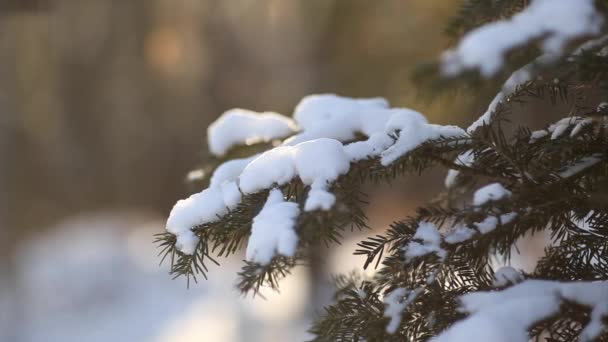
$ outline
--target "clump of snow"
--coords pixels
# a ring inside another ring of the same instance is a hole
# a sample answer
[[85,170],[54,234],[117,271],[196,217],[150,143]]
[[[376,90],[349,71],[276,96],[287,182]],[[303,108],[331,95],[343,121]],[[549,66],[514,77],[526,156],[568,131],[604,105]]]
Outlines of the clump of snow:
[[538,131],[533,131],[530,136],[530,143],[532,143],[547,136],[549,133],[548,131],[544,130],[536,130]]
[[332,138],[343,142],[354,140],[357,132],[364,134],[368,137],[377,132],[382,132],[391,114],[387,111],[389,104],[384,98],[364,98],[358,99],[339,96],[332,94],[316,94],[304,97],[295,108],[294,117],[302,132],[284,142],[288,145],[294,145],[306,141],[321,138]]
[[296,219],[299,214],[299,209],[297,203],[289,202],[284,200],[282,192],[278,189],[272,189],[263,208],[257,216],[253,219],[252,230],[247,246],[246,253],[246,260],[264,265],[269,263],[276,253],[290,257],[294,256],[297,247],[298,239],[294,229]]
[[387,325],[386,330],[389,334],[394,334],[396,331],[401,321],[401,315],[406,306],[404,298],[408,291],[404,288],[396,288],[384,297],[385,310],[384,311],[384,317],[390,318],[389,324]]
[[479,222],[474,223],[475,226],[481,234],[486,234],[496,229],[498,225],[500,219],[500,224],[506,224],[512,221],[517,215],[516,213],[509,213],[498,216],[500,217],[493,216],[488,216],[483,220]]
[[384,317],[391,318],[386,328],[386,332],[393,335],[397,330],[401,322],[401,316],[406,307],[414,301],[419,294],[423,292],[422,288],[418,288],[408,293],[407,289],[403,288],[396,288],[384,297],[385,310],[384,311]]
[[303,183],[307,185],[312,185],[313,188],[324,188],[328,182],[336,180],[339,176],[348,172],[350,166],[350,162],[346,155],[342,144],[336,140],[324,138],[302,143],[294,147],[294,157],[295,167]]
[[565,283],[535,280],[528,280],[499,292],[478,292],[466,294],[460,298],[462,311],[470,313],[468,317],[454,324],[440,335],[432,339],[433,342],[462,342],[474,340],[491,341],[527,342],[529,338],[527,329],[535,323],[559,313],[561,303],[565,300],[573,302],[592,308],[591,320],[582,331],[578,341],[591,341],[597,338],[605,327],[602,321],[608,314],[608,282],[575,282]]
[[222,156],[232,147],[236,145],[243,144],[247,145],[262,142],[267,142],[274,139],[283,138],[294,133],[297,128],[293,120],[289,118],[276,113],[270,112],[259,113],[252,111],[238,108],[229,110],[224,113],[208,127],[207,133],[210,152],[217,156]]
[[522,46],[533,40],[540,40],[543,52],[559,55],[567,43],[582,37],[599,33],[603,21],[601,16],[595,11],[594,0],[533,0],[530,5],[521,12],[508,19],[494,22],[484,25],[466,34],[456,48],[448,51],[442,56],[441,69],[445,75],[452,76],[459,74],[465,70],[478,69],[485,78],[495,74],[502,68],[506,54],[512,50]]
[[294,148],[290,146],[280,146],[265,152],[246,165],[239,177],[240,189],[247,194],[252,193],[272,187],[274,185],[282,185],[287,183],[296,176],[296,170],[294,160]]
[[447,138],[466,135],[465,131],[459,127],[455,126],[445,126],[429,124],[424,116],[416,111],[405,109],[395,109],[386,126],[386,132],[390,134],[398,133],[398,140],[391,146],[381,153],[381,161],[382,165],[387,166],[405,154],[409,152],[428,140],[438,139],[442,137]]
[[327,191],[329,184],[334,181],[341,175],[347,173],[350,167],[350,161],[341,143],[333,139],[323,138],[304,142],[294,146],[280,146],[264,153],[246,166],[239,178],[241,190],[245,193],[254,193],[272,186],[285,184],[298,175],[303,183],[311,186],[311,190],[304,209],[308,211],[319,209],[329,210],[335,201],[335,196]]
[[[331,94],[308,95],[297,105],[294,115],[295,120],[302,129],[302,132],[285,141],[285,145],[293,145],[306,141],[321,138],[331,138],[344,142],[356,139],[356,133],[361,133],[367,136],[369,140],[351,143],[345,147],[347,153],[353,161],[381,155],[383,165],[388,165],[401,156],[428,140],[465,134],[463,130],[455,126],[443,126],[429,124],[423,115],[413,110],[404,108],[389,108],[387,100],[380,98],[356,99],[338,96]],[[395,143],[387,134],[399,133],[399,139]]]
[[363,141],[354,142],[346,145],[344,147],[346,153],[349,157],[351,161],[355,161],[367,159],[378,156],[385,150],[394,143],[394,140],[384,132],[379,132],[371,135],[367,140]]
[[185,199],[178,201],[174,206],[167,220],[166,230],[176,235],[177,239],[176,248],[186,254],[193,254],[198,243],[198,239],[190,228],[203,224],[218,221],[220,216],[226,214],[228,210],[234,208],[240,200],[240,193],[237,195],[235,191],[239,192],[234,183],[227,182],[219,186],[208,188],[199,193],[196,193]]
[[449,244],[454,244],[463,242],[468,240],[472,238],[475,234],[475,230],[461,224],[458,224],[445,236],[444,241]]
[[[573,56],[581,55],[583,52],[595,49],[600,47],[604,45],[608,40],[608,35],[605,35],[598,38],[589,40],[585,42],[576,48],[572,53],[568,60],[572,61],[574,59]],[[601,51],[597,53],[598,56],[602,56]]]
[[237,159],[228,160],[217,167],[213,173],[210,179],[210,186],[218,186],[227,181],[236,181],[244,169],[248,164],[259,156],[259,154],[250,157]]
[[550,139],[555,140],[559,138],[572,126],[574,126],[570,133],[570,137],[575,137],[582,129],[585,126],[592,124],[592,119],[575,116],[571,117],[568,117],[561,119],[556,122],[552,124],[545,130],[539,130],[532,132],[530,138],[530,142],[532,143],[551,134]]
[[309,192],[305,204],[304,211],[324,210],[328,210],[334,205],[336,200],[335,195],[326,190],[322,188],[312,188]]
[[[499,223],[504,225],[511,222],[517,217],[517,213],[513,212],[508,213],[497,216],[488,216],[484,219],[482,221],[473,223],[477,230],[480,234],[486,234],[496,229]],[[449,244],[455,244],[464,242],[469,240],[476,234],[476,230],[462,224],[457,224],[444,236],[444,241]]]
[[572,125],[578,122],[581,118],[577,117],[566,117],[568,118],[564,118],[549,126],[548,131],[553,134],[551,134],[551,140],[554,140],[558,138]]
[[237,206],[241,201],[242,196],[240,191],[236,183],[232,181],[230,182],[225,182],[220,185],[224,203],[229,208],[233,208]]
[[[454,162],[455,164],[467,167],[470,167],[474,162],[474,155],[472,150],[469,150],[457,156],[456,160]],[[445,184],[446,188],[451,188],[455,183],[457,178],[460,172],[459,170],[450,169],[445,179]]]
[[485,204],[491,201],[498,201],[506,197],[511,196],[511,192],[503,187],[500,183],[491,183],[477,190],[474,195],[473,204],[476,206],[480,206]]
[[496,228],[498,224],[498,219],[494,216],[487,216],[483,221],[474,223],[478,230],[481,234],[486,234],[496,229]]
[[494,277],[493,286],[496,287],[504,287],[508,285],[513,285],[522,282],[524,278],[521,272],[509,266],[504,266],[499,269],[494,273]]
[[588,119],[584,119],[580,120],[572,130],[570,134],[570,137],[573,137],[577,135],[583,127],[589,125],[593,122],[592,119],[586,118]]
[[503,214],[499,216],[502,225],[503,224],[507,224],[514,220],[517,216],[517,213],[513,212],[508,213],[504,214]]
[[441,248],[441,235],[434,224],[429,222],[420,222],[415,234],[412,239],[405,248],[405,259],[409,261],[414,258],[426,255],[434,252],[440,259],[444,259],[448,253],[445,250]]
[[567,178],[571,177],[596,164],[602,160],[601,154],[584,157],[574,164],[568,167],[566,167],[558,173],[561,178]]

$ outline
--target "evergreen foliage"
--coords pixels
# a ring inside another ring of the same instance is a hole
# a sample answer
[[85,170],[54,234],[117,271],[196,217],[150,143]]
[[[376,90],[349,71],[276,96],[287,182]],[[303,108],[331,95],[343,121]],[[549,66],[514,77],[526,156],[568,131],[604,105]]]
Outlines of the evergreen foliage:
[[[602,33],[592,37],[582,37],[567,46],[568,52],[550,63],[537,66],[531,71],[535,76],[518,85],[492,110],[492,122],[463,135],[426,141],[388,166],[383,166],[378,157],[357,161],[346,174],[339,177],[330,187],[337,203],[328,211],[303,211],[296,221],[296,231],[300,241],[298,251],[293,257],[277,256],[267,266],[247,262],[239,274],[239,289],[245,293],[257,293],[262,285],[277,289],[277,281],[288,274],[295,265],[306,260],[306,246],[320,243],[328,245],[340,242],[345,231],[366,229],[365,196],[361,191],[362,184],[390,182],[408,174],[417,174],[436,166],[460,172],[456,182],[434,201],[419,208],[415,215],[392,224],[384,234],[373,236],[359,243],[355,254],[364,256],[363,268],[374,267],[378,270],[371,280],[354,274],[336,276],[335,304],[328,306],[310,330],[316,341],[424,341],[440,334],[455,323],[467,317],[467,313],[458,310],[460,296],[473,291],[496,291],[495,274],[490,261],[496,255],[508,260],[517,241],[528,234],[549,231],[552,242],[532,273],[522,275],[526,278],[556,281],[608,281],[608,143],[606,131],[608,104],[597,105],[608,100],[608,39]],[[188,255],[176,250],[174,234],[164,232],[157,237],[164,258],[171,261],[173,275],[196,279],[197,275],[206,276],[208,262],[218,263],[214,258],[231,255],[243,247],[250,233],[252,220],[263,206],[269,190],[243,195],[242,203],[215,222],[192,228],[199,240],[195,254]],[[486,1],[467,0],[445,30],[456,39],[482,24],[509,17],[525,9],[529,2],[517,0]],[[571,301],[563,301],[558,314],[537,322],[528,329],[531,338],[548,341],[573,341],[591,320],[590,308]],[[512,112],[542,99],[570,109],[558,115],[567,119],[546,127],[544,134],[509,122]],[[425,243],[414,237],[421,222],[431,222],[444,233],[440,247],[446,254],[430,253],[408,258],[404,252],[412,242]],[[411,296],[405,296],[402,302],[407,302],[395,332],[388,331],[383,298],[397,288],[407,289]],[[484,184],[499,182],[511,192],[510,196],[476,205],[471,205],[472,194]],[[303,207],[310,188],[297,178],[279,187],[285,198]],[[517,70],[522,57],[537,54],[534,40],[511,53],[504,70]],[[445,236],[456,229],[467,229],[471,236],[451,243],[446,242]],[[474,161],[468,165],[457,162],[457,156],[471,153]],[[489,218],[495,219],[495,226],[485,230],[479,224]],[[596,1],[597,10],[604,15],[608,6],[605,1]],[[247,146],[248,156],[258,147],[262,152],[269,144]],[[468,71],[456,80],[480,79]],[[606,330],[595,339],[608,342]]]

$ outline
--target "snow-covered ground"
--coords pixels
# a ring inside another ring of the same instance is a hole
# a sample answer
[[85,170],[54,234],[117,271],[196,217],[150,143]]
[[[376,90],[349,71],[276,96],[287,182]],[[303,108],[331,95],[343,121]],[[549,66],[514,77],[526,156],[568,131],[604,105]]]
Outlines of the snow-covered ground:
[[307,339],[306,331],[310,318],[310,311],[306,304],[308,300],[308,282],[306,270],[298,269],[284,281],[280,294],[265,292],[267,300],[241,297],[234,286],[243,255],[223,261],[221,267],[211,267],[208,281],[202,280],[186,289],[186,283],[184,279],[172,280],[167,273],[168,266],[158,267],[158,252],[152,242],[154,233],[162,231],[164,222],[138,215],[126,214],[102,214],[71,219],[20,247],[17,278],[18,290],[0,289],[15,305],[11,336],[19,341],[38,342],[52,342],[87,341],[91,342],[150,341],[293,341]]

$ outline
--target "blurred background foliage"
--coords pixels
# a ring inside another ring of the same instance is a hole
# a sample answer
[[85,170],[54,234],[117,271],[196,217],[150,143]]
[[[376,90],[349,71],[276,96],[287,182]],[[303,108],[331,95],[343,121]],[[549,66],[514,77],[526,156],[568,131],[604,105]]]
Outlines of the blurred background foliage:
[[184,175],[205,156],[205,127],[224,110],[234,107],[276,111],[288,115],[301,97],[309,93],[333,92],[349,96],[386,96],[395,106],[407,106],[425,113],[433,122],[462,124],[476,114],[464,115],[474,102],[461,93],[443,93],[434,98],[420,98],[422,91],[410,78],[416,64],[434,60],[447,45],[442,28],[457,4],[438,0],[386,0],[380,1],[352,0],[261,1],[245,0],[217,1],[179,0],[104,1],[94,0],[4,0],[0,10],[0,110],[2,114],[3,186],[8,196],[6,226],[15,231],[14,239],[77,212],[101,209],[137,208],[166,214],[175,200],[185,195]]

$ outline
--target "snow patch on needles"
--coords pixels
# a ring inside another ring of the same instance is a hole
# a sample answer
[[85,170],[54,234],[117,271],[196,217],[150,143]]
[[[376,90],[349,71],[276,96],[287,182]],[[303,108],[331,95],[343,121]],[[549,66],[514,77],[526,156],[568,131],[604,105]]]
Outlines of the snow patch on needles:
[[444,241],[449,244],[455,244],[464,242],[470,240],[478,232],[481,234],[486,234],[495,230],[499,223],[503,225],[507,224],[514,220],[518,215],[514,211],[509,213],[503,214],[496,216],[488,216],[481,221],[472,224],[477,230],[471,228],[463,224],[457,224],[444,236]]
[[491,183],[477,190],[474,195],[473,204],[476,206],[480,206],[485,204],[491,201],[498,201],[506,197],[511,196],[511,192],[505,188],[499,183]]
[[416,111],[405,109],[395,109],[386,125],[386,133],[393,134],[397,134],[398,138],[394,145],[391,146],[381,153],[381,161],[382,165],[387,166],[402,156],[429,140],[454,137],[466,135],[465,131],[459,127],[455,126],[445,126],[429,124],[424,116]]
[[534,40],[539,40],[541,49],[546,53],[561,54],[564,47],[569,42],[585,36],[599,34],[603,20],[601,16],[596,12],[593,0],[535,0],[521,12],[508,19],[486,24],[466,34],[457,47],[444,53],[441,63],[441,71],[448,76],[454,76],[466,70],[479,69],[482,76],[489,77],[497,73],[503,66],[506,54],[512,50]]
[[561,304],[565,301],[570,301],[591,308],[590,320],[580,334],[579,341],[587,342],[598,338],[605,326],[602,319],[608,316],[608,282],[571,282],[567,283],[533,280],[528,280],[501,291],[469,293],[461,297],[461,311],[471,313],[468,317],[454,324],[439,336],[429,341],[436,342],[461,342],[470,341],[525,342],[529,341],[527,329],[535,323],[559,313]]
[[285,201],[282,192],[278,189],[272,189],[263,208],[257,216],[253,219],[252,230],[248,243],[246,251],[246,260],[264,265],[268,265],[276,253],[289,257],[294,257],[297,248],[298,238],[294,228],[296,219],[299,214],[299,209],[297,203]]
[[512,285],[520,283],[525,280],[521,272],[509,266],[504,266],[499,269],[494,273],[494,277],[493,286],[496,287],[504,287],[508,285]]
[[232,146],[245,144],[248,145],[263,142],[268,142],[275,139],[283,138],[294,133],[297,128],[293,120],[289,118],[273,112],[258,113],[253,111],[238,108],[229,110],[224,113],[208,127],[207,133],[210,152],[217,156],[223,156]]
[[322,138],[315,140],[304,142],[294,146],[280,146],[264,153],[246,166],[239,179],[241,190],[245,193],[254,193],[275,185],[283,185],[298,175],[303,183],[311,186],[312,190],[309,194],[305,207],[306,212],[318,209],[329,210],[335,201],[335,196],[327,191],[330,183],[336,180],[339,176],[349,171],[350,161],[341,143],[333,139]]
[[[454,162],[455,164],[467,167],[470,167],[474,162],[474,155],[472,150],[469,150],[460,154],[459,154]],[[449,169],[444,182],[447,189],[452,187],[455,183],[460,173],[460,170]]]
[[468,240],[472,238],[475,234],[475,230],[461,224],[458,224],[445,236],[444,241],[449,244],[454,244],[463,242]]
[[496,229],[499,223],[499,219],[500,217],[500,223],[504,225],[510,222],[517,217],[517,214],[512,212],[498,216],[498,217],[494,216],[488,216],[483,220],[479,222],[474,223],[474,225],[481,234],[487,234]]
[[559,174],[560,178],[568,178],[573,176],[596,164],[602,160],[601,154],[596,154],[598,155],[594,155],[582,158],[574,164],[570,166],[563,169]]
[[396,288],[384,297],[385,310],[384,311],[384,317],[388,317],[390,320],[386,328],[386,332],[393,335],[397,330],[401,322],[402,313],[408,305],[412,303],[423,290],[418,288],[408,293],[408,291],[404,288]]
[[240,193],[234,182],[226,182],[219,186],[211,187],[182,200],[179,200],[174,206],[167,221],[166,230],[177,236],[176,248],[186,254],[193,254],[199,241],[191,229],[192,228],[205,223],[210,223],[219,220],[220,215],[225,215],[228,211],[236,206],[240,200]]
[[581,131],[583,127],[592,124],[592,119],[574,116],[561,119],[556,122],[552,124],[545,130],[538,130],[531,133],[530,139],[530,143],[534,143],[538,140],[550,135],[550,139],[555,140],[561,137],[570,127],[574,126],[570,133],[570,137],[575,137]]
[[444,259],[448,253],[440,246],[442,240],[441,235],[434,224],[429,222],[420,222],[415,234],[412,239],[405,248],[405,259],[409,261],[414,258],[426,255],[434,252],[440,259]]
[[401,321],[401,315],[406,306],[404,298],[408,291],[404,288],[397,288],[384,297],[385,310],[384,311],[384,317],[391,318],[386,328],[387,333],[391,334],[395,333]]
[[233,181],[237,180],[240,175],[243,171],[247,165],[259,156],[259,154],[250,157],[230,160],[223,163],[215,169],[210,179],[210,187],[218,186],[225,182]]

